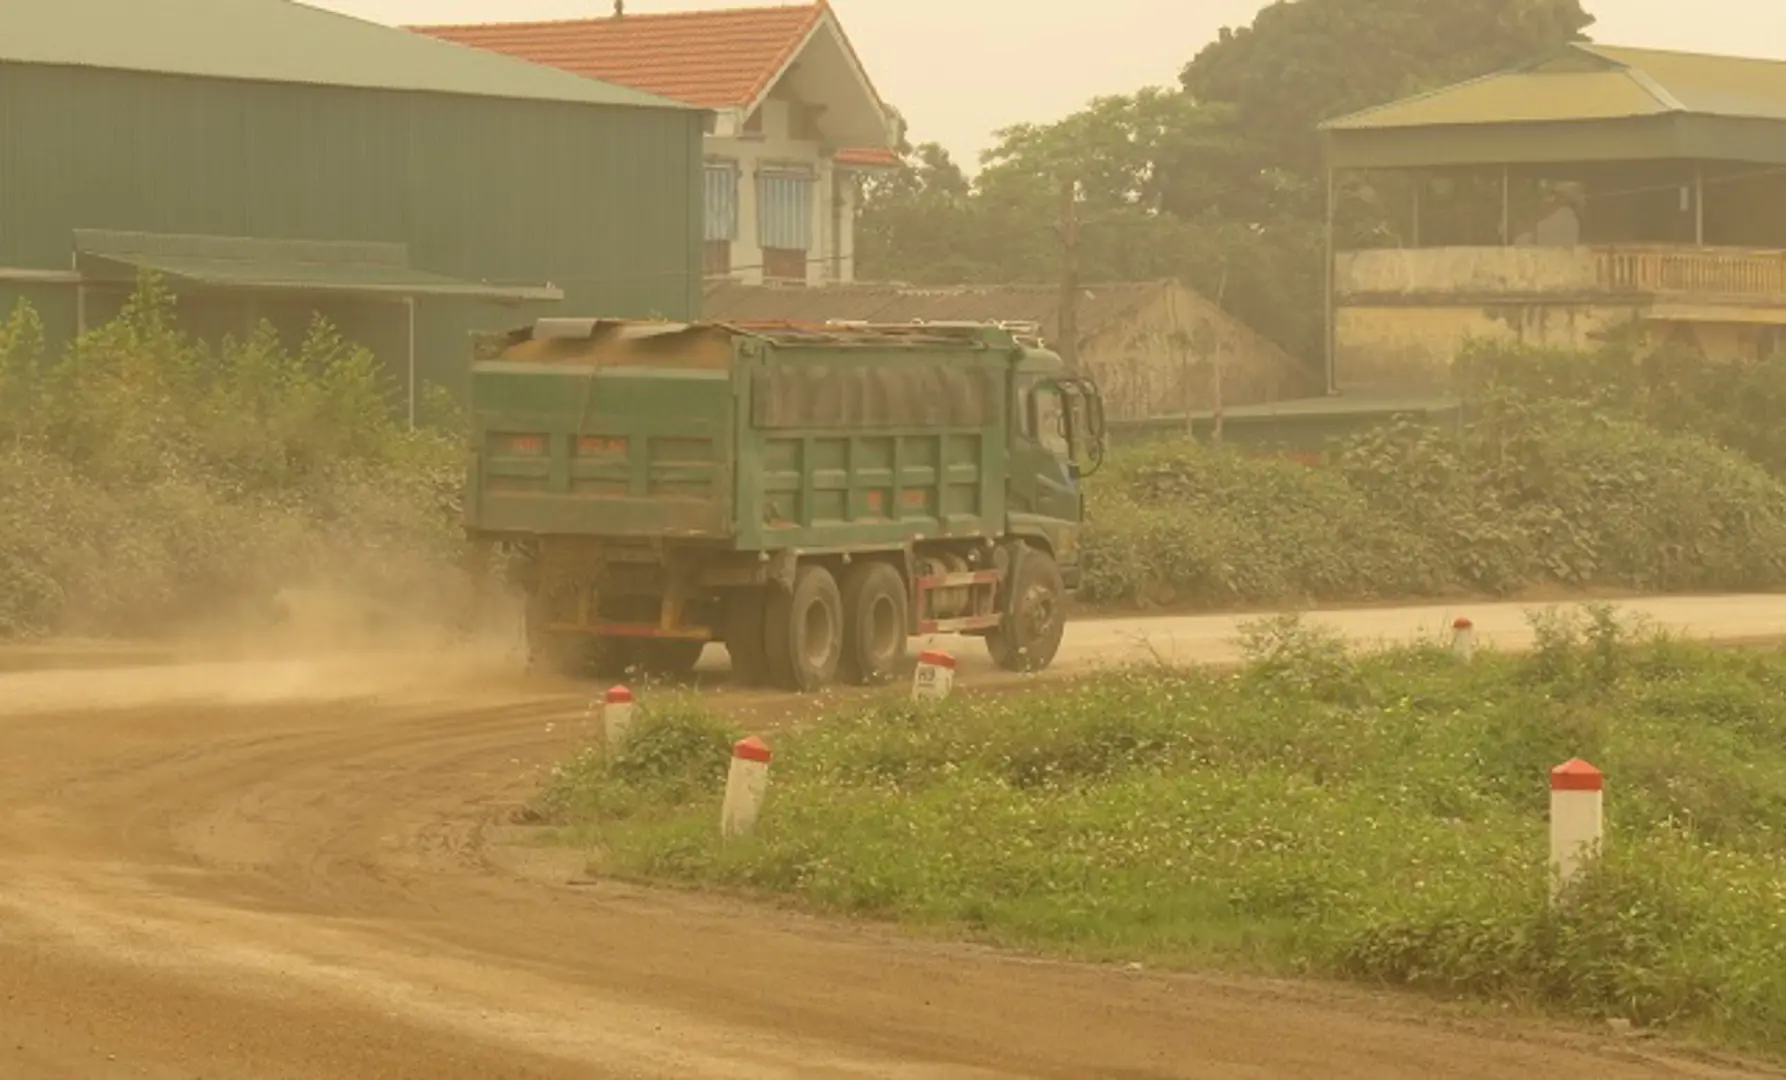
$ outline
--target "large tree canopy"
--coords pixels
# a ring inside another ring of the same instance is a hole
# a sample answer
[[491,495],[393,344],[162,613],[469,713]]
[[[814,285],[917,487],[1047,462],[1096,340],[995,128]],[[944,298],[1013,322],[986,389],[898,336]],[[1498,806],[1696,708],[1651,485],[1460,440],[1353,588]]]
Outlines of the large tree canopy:
[[1276,0],[1259,13],[1250,27],[1223,30],[1216,41],[1202,48],[1180,74],[1184,90],[1199,101],[1231,103],[1250,138],[1277,151],[1285,165],[1307,170],[1318,166],[1317,125],[1324,120],[1519,64],[1582,37],[1594,20],[1576,0]]
[[[1063,180],[1077,183],[1082,280],[1136,280],[1176,275],[1223,302],[1242,319],[1315,366],[1322,348],[1321,265],[1324,193],[1316,125],[1323,119],[1513,65],[1579,39],[1592,20],[1576,0],[1276,0],[1247,27],[1225,30],[1186,65],[1179,86],[1096,99],[1084,109],[1053,123],[1018,123],[1002,131],[974,181],[933,143],[909,149],[906,171],[869,184],[857,241],[861,277],[933,283],[1056,282],[1061,271],[1057,226]],[[1373,208],[1387,201],[1361,187],[1345,226],[1348,243],[1366,243],[1394,232]]]

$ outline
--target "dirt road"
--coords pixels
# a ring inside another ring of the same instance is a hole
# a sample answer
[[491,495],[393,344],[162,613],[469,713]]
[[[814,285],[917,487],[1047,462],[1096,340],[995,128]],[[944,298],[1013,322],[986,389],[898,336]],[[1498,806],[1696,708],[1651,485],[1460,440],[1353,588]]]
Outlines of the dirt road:
[[[559,853],[508,845],[507,813],[546,768],[591,734],[582,691],[518,677],[498,652],[393,654],[362,661],[267,662],[0,675],[0,1077],[276,1080],[586,1078],[997,1078],[1516,1077],[1585,1074],[1612,1079],[1753,1075],[1657,1055],[1644,1043],[1563,1035],[1527,1024],[1463,1022],[1416,1003],[1317,988],[1058,965],[904,940],[889,931],[843,927],[734,903],[587,882]],[[1179,659],[1223,659],[1233,620],[1170,620],[1075,626],[1065,668],[1168,650]],[[1640,604],[1661,624],[1749,637],[1786,632],[1786,598],[1715,598]],[[1366,637],[1407,635],[1449,614],[1428,610],[1322,616]],[[1470,612],[1487,637],[1517,633],[1517,612],[1479,608]]]

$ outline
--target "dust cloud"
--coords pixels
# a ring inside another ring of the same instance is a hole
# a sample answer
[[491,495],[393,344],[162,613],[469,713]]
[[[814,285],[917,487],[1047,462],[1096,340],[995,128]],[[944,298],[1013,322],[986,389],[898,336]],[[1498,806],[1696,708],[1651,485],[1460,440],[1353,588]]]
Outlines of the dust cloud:
[[394,698],[453,701],[494,689],[521,690],[526,687],[520,597],[493,589],[477,597],[462,579],[441,581],[397,601],[337,584],[282,588],[270,601],[189,626],[163,640],[140,642],[45,643],[8,647],[0,677],[0,716],[60,711],[133,708],[190,702],[233,706]]

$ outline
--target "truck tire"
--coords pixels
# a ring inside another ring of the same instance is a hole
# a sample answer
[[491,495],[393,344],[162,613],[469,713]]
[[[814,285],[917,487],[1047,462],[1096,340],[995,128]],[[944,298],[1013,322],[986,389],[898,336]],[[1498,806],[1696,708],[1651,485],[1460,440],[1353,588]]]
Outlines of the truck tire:
[[844,574],[841,597],[843,617],[842,650],[839,672],[844,681],[858,685],[880,685],[896,678],[905,657],[908,638],[908,586],[897,569],[885,562],[870,560],[855,562]]
[[772,590],[766,603],[765,638],[767,659],[773,685],[797,693],[811,693],[827,687],[835,680],[842,653],[843,603],[836,580],[829,570],[819,564],[806,564],[797,570],[792,591]]
[[695,640],[667,639],[652,639],[638,642],[635,646],[638,666],[649,676],[674,680],[684,680],[692,675],[704,652],[706,642]]
[[586,678],[595,673],[593,640],[569,635],[530,635],[528,643],[528,669],[570,678]]
[[536,587],[528,593],[524,617],[524,627],[528,669],[573,678],[583,678],[590,675],[595,661],[594,640],[578,635],[554,633],[546,629],[551,610],[550,599]]
[[1036,672],[1046,669],[1053,661],[1061,645],[1065,623],[1065,586],[1059,567],[1049,554],[1025,546],[1014,561],[1011,580],[1011,602],[1003,623],[985,636],[992,660],[1001,668],[1015,672]]
[[758,588],[737,591],[730,596],[726,606],[724,639],[731,664],[733,680],[741,685],[760,686],[769,682],[769,666],[765,648],[766,628],[766,591]]
[[622,680],[632,675],[640,660],[638,643],[624,639],[590,637],[584,639],[586,674],[602,680]]

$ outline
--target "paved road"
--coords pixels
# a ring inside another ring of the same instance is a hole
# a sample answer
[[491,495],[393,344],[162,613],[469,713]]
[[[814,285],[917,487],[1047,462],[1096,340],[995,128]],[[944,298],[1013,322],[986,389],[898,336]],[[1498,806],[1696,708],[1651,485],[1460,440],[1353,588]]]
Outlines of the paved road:
[[[552,849],[519,845],[507,813],[549,766],[591,735],[582,689],[519,678],[504,654],[426,650],[341,659],[0,675],[0,1077],[40,1078],[427,1078],[673,1078],[1010,1078],[1517,1077],[1577,1074],[1616,1079],[1753,1075],[1636,1052],[1639,1043],[1560,1034],[1530,1024],[1461,1022],[1414,1003],[1309,987],[1030,962],[718,901],[582,881],[580,867]],[[1224,660],[1236,619],[1168,619],[1075,625],[1062,661],[1065,671],[1156,652],[1179,659]],[[1786,633],[1786,597],[1673,600],[1627,605],[1681,630],[1749,637]],[[1432,608],[1320,615],[1362,637],[1398,637],[1445,625],[1453,613]],[[1470,610],[1485,635],[1515,642],[1522,620],[1512,608]],[[981,654],[966,650],[969,683],[981,680]]]

